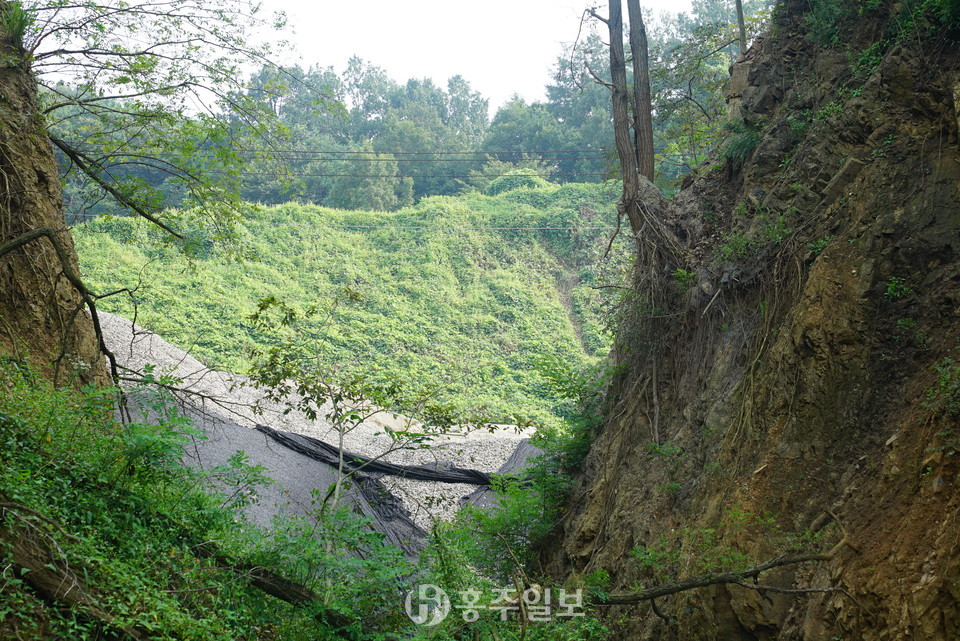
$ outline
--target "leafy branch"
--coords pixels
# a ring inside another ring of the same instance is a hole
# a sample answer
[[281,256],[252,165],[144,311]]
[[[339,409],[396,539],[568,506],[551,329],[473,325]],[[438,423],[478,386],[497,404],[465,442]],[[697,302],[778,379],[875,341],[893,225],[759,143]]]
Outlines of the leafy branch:
[[[69,162],[65,172],[88,204],[90,192],[105,194],[121,208],[149,220],[175,239],[184,240],[183,232],[159,218],[158,212],[168,207],[196,208],[195,215],[207,216],[216,226],[233,224],[245,207],[239,196],[239,172],[245,163],[238,150],[250,139],[272,148],[290,135],[272,112],[248,95],[246,68],[269,66],[296,83],[297,77],[271,63],[272,46],[258,41],[253,32],[267,25],[280,29],[286,21],[282,15],[262,17],[259,5],[241,0],[186,0],[74,2],[55,0],[34,0],[19,4],[24,14],[23,57],[38,78],[52,142]],[[318,91],[320,103],[330,98]]]
[[76,150],[60,139],[52,137],[51,142],[57,147],[87,176],[124,206],[128,207],[142,217],[148,220],[176,238],[183,240],[183,235],[174,230],[139,204],[130,196],[123,193],[101,175],[102,169],[95,160],[91,159],[83,153]]

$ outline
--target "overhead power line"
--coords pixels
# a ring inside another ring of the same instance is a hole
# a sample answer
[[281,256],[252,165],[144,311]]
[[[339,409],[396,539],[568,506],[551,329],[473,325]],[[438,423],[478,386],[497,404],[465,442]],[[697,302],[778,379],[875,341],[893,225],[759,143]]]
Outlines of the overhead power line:
[[[261,226],[275,228],[326,229],[361,230],[423,230],[456,232],[461,231],[567,231],[616,230],[617,226],[582,226],[578,227],[562,226],[456,226],[434,225],[391,225],[357,224],[309,223],[265,221],[245,221],[240,223],[245,226]],[[68,213],[67,217],[94,219],[100,216],[99,214],[78,213],[72,214]]]
[[276,226],[287,227],[362,230],[425,230],[448,231],[576,231],[599,230],[615,230],[615,226],[554,227],[500,226],[454,226],[432,225],[355,225],[284,223],[275,224],[268,221],[259,222],[251,223],[260,226]]
[[481,160],[488,156],[498,156],[502,155],[515,156],[522,155],[555,156],[574,154],[589,154],[601,156],[607,148],[595,148],[580,150],[526,150],[504,151],[425,151],[419,152],[397,151],[379,151],[316,150],[306,149],[281,149],[277,150],[261,149],[238,150],[243,153],[258,154],[291,153],[313,155],[340,155],[349,156],[353,155],[368,156],[379,154],[387,154],[395,156],[478,156],[472,160]]
[[[247,171],[231,172],[219,170],[212,170],[207,173],[219,175],[231,175],[253,177],[289,178],[308,177],[328,178],[337,177],[368,178],[477,178],[486,178],[512,176],[517,174],[484,174],[480,175],[472,174],[365,174],[343,173],[311,173],[295,172],[253,172]],[[559,172],[551,175],[559,177],[581,177],[586,176],[597,177],[608,176],[606,172]]]
[[[605,147],[584,149],[538,150],[507,150],[495,151],[487,150],[465,151],[373,151],[306,149],[277,147],[270,149],[263,148],[249,149],[237,149],[240,153],[258,155],[292,154],[315,155],[360,156],[371,156],[376,154],[399,156],[478,156],[472,160],[481,160],[486,156],[496,156],[505,155],[509,156],[528,155],[548,156],[561,155],[584,154],[602,155],[609,150]],[[103,152],[103,147],[85,146],[81,144],[75,147],[81,150],[92,153],[98,153]],[[214,150],[199,150],[197,154],[214,154]],[[119,149],[115,153],[123,153]]]
[[[294,152],[281,152],[275,153],[263,152],[255,155],[291,161],[301,160],[311,162],[329,161],[334,162],[347,162],[351,163],[372,162],[419,163],[441,162],[446,163],[463,162],[476,163],[482,160],[477,158],[420,158],[374,157],[364,158],[354,157],[348,158],[318,157],[299,155]],[[552,161],[575,160],[605,160],[604,156],[596,155],[594,156],[561,156],[543,159]],[[376,154],[382,156],[393,156],[388,153]]]

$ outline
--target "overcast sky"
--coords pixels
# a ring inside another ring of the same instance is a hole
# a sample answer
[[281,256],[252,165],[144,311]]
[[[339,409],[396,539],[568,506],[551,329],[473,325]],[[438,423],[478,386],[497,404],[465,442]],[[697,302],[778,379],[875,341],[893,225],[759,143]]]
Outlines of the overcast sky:
[[[315,64],[342,72],[348,59],[354,55],[384,69],[398,83],[413,77],[429,77],[442,87],[448,78],[459,73],[490,102],[492,113],[515,93],[530,101],[543,99],[550,71],[565,45],[576,39],[583,10],[587,5],[606,4],[597,0],[455,0],[264,0],[264,10],[286,12],[293,32],[289,37],[300,56],[291,60],[305,67]],[[664,10],[675,12],[689,10],[689,1],[646,0],[641,4],[657,13]]]

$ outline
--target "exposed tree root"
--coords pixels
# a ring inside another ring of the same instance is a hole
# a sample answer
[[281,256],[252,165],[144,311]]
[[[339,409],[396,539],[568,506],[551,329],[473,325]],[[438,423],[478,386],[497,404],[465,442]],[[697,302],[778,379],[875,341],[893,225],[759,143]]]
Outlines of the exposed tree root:
[[108,359],[114,381],[119,380],[118,364],[114,355],[105,344],[101,325],[96,305],[97,296],[90,292],[72,265],[67,250],[56,234],[67,231],[43,227],[25,233],[0,245],[0,258],[13,251],[42,238],[47,238],[55,250],[62,269],[63,274],[77,292],[89,310],[92,320],[100,351]]

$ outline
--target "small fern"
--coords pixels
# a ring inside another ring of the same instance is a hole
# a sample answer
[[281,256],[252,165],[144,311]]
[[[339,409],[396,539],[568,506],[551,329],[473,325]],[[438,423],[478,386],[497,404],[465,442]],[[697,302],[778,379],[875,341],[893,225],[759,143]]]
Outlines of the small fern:
[[28,28],[33,24],[34,18],[33,13],[27,10],[18,2],[10,2],[2,9],[0,9],[0,26],[18,46],[23,47],[23,40]]

